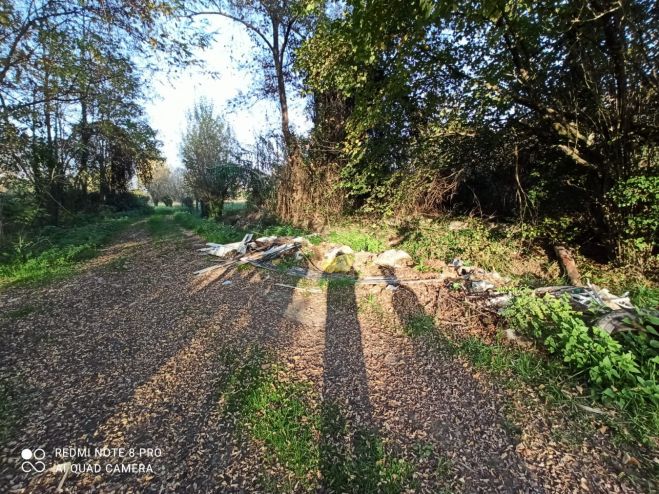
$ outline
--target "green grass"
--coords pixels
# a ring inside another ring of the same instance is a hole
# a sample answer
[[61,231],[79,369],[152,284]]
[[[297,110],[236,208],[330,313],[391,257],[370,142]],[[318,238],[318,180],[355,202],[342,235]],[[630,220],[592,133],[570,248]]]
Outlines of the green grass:
[[188,212],[178,211],[173,216],[173,221],[181,227],[192,231],[209,242],[223,244],[241,240],[245,233],[245,231],[223,223],[208,219],[201,218],[195,214]]
[[489,271],[495,270],[503,274],[510,274],[510,259],[516,256],[523,249],[521,242],[509,235],[504,231],[490,228],[483,222],[471,219],[464,219],[465,228],[454,230],[449,230],[450,218],[440,220],[434,221],[420,221],[405,234],[405,239],[400,247],[422,263],[431,259],[437,259],[448,262],[455,258],[460,258],[467,265],[475,265]]
[[355,251],[363,251],[377,253],[384,251],[386,247],[384,242],[376,237],[375,235],[363,232],[363,230],[356,226],[349,228],[330,232],[326,237],[327,241],[348,246]]
[[269,491],[290,492],[297,486],[309,492],[321,487],[334,492],[398,492],[414,486],[412,475],[415,470],[411,464],[395,456],[374,431],[362,426],[354,426],[347,421],[337,406],[328,403],[320,404],[311,384],[291,379],[282,367],[257,348],[253,348],[240,355],[227,350],[221,357],[223,364],[229,368],[228,376],[220,390],[225,412],[234,416],[242,432],[250,437],[264,454],[264,477],[262,481]]
[[157,214],[148,218],[146,224],[150,235],[156,239],[162,239],[173,236],[180,232],[179,226],[175,223],[170,215]]
[[66,227],[47,227],[32,233],[28,236],[15,238],[13,243],[4,250],[4,255],[0,260],[0,286],[15,284],[39,284],[66,277],[78,272],[82,262],[98,255],[100,248],[107,244],[121,231],[143,217],[143,214],[115,215],[85,219],[88,223]]
[[232,215],[238,214],[246,210],[247,205],[246,201],[242,200],[233,200],[231,201],[225,201],[223,209],[223,215],[227,216]]
[[349,287],[353,287],[356,283],[357,279],[346,275],[336,275],[338,276],[323,277],[318,280],[318,286],[322,288],[335,290]]
[[424,314],[417,314],[410,317],[406,322],[404,326],[404,332],[409,336],[415,337],[432,332],[435,328],[433,319],[430,315]]

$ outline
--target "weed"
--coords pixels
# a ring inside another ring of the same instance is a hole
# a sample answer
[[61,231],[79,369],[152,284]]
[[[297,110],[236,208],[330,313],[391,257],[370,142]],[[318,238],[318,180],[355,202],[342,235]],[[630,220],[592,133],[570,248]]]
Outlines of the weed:
[[339,244],[347,245],[355,251],[363,251],[376,253],[385,250],[385,244],[373,235],[358,229],[350,229],[331,232],[327,237],[328,241]]
[[355,278],[347,276],[332,276],[330,277],[324,277],[318,280],[318,285],[321,287],[325,287],[328,289],[333,289],[349,287],[353,287],[357,281]]
[[383,308],[378,299],[378,296],[374,293],[370,293],[370,294],[363,296],[360,300],[358,304],[358,311],[363,312],[368,312],[376,314],[380,314],[383,312]]
[[243,263],[245,264],[238,264],[236,268],[237,271],[240,272],[246,272],[250,271],[254,269],[254,267],[252,264],[248,263]]
[[262,229],[258,229],[259,233],[259,236],[290,236],[294,237],[307,235],[309,232],[305,230],[289,225],[285,224],[281,224],[277,225],[273,225],[266,227]]
[[[221,357],[230,371],[220,391],[224,395],[225,412],[236,416],[242,431],[262,446],[266,463],[286,470],[285,491],[298,484],[308,491],[318,490],[317,481],[322,477],[323,487],[335,492],[399,492],[413,485],[413,468],[411,464],[392,455],[383,442],[371,429],[351,426],[336,405],[326,403],[320,408],[310,384],[290,379],[279,365],[273,363],[269,356],[257,348],[252,348],[246,354],[226,352]],[[278,480],[266,476],[263,480],[269,491],[277,490]]]
[[435,327],[433,318],[426,314],[417,314],[410,317],[406,322],[404,326],[404,331],[408,336],[415,337],[421,336],[432,332]]
[[162,239],[176,234],[179,230],[178,226],[172,221],[171,216],[166,216],[161,214],[157,214],[148,218],[147,223],[146,221],[147,228],[151,236],[157,239]]
[[203,219],[196,215],[189,212],[178,211],[173,217],[175,223],[184,228],[192,231],[209,242],[222,244],[239,241],[244,236],[245,232],[229,225],[208,219]]

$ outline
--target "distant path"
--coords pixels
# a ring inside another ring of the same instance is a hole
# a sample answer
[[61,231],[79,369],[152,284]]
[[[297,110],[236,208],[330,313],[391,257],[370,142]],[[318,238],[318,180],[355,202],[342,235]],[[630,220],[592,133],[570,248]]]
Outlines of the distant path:
[[[43,448],[47,468],[67,460],[53,458],[56,448],[120,448],[149,451],[139,459],[111,457],[101,463],[144,463],[154,472],[97,472],[69,476],[64,483],[65,492],[253,492],[264,463],[258,450],[221,413],[218,390],[228,371],[218,356],[228,350],[239,356],[255,345],[272,352],[294,378],[310,382],[322,401],[339,404],[349,423],[371,428],[404,457],[418,462],[419,492],[455,492],[564,492],[581,490],[623,492],[612,473],[580,468],[578,460],[566,458],[568,471],[526,463],[516,447],[519,439],[503,416],[501,395],[478,380],[463,363],[382,326],[380,319],[364,314],[359,305],[370,288],[330,288],[317,295],[275,286],[274,282],[295,283],[278,275],[255,270],[216,272],[197,278],[192,273],[210,263],[195,252],[196,237],[154,242],[139,226],[128,231],[77,277],[37,289],[13,288],[0,294],[0,309],[7,312],[28,306],[32,312],[20,318],[1,318],[0,376],[20,398],[24,416],[0,453],[0,491],[53,492],[63,474],[20,472],[22,448]],[[406,310],[424,307],[423,297],[404,291],[378,294],[388,318],[402,317]],[[426,447],[449,461],[444,465],[415,452]],[[329,479],[318,480],[318,491],[331,491]],[[340,439],[321,436],[321,442]]]

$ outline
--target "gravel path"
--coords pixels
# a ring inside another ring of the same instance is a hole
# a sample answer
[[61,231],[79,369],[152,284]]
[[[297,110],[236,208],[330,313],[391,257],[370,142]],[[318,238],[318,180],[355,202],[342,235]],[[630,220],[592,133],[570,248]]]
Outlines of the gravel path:
[[[219,355],[228,350],[240,356],[256,346],[274,354],[294,378],[310,382],[323,403],[337,403],[350,426],[370,429],[403,457],[416,461],[418,492],[576,492],[626,492],[613,473],[602,468],[576,472],[582,464],[571,462],[572,475],[531,462],[519,453],[520,435],[504,417],[501,394],[477,378],[467,365],[383,325],[382,319],[359,308],[368,288],[341,287],[313,293],[277,286],[275,282],[296,283],[256,269],[224,272],[220,269],[198,278],[191,273],[209,264],[207,258],[195,254],[193,237],[171,242],[154,242],[139,227],[126,234],[78,277],[42,288],[8,290],[0,295],[2,312],[29,306],[34,311],[21,318],[1,318],[0,376],[20,398],[22,415],[9,442],[0,449],[0,492],[55,492],[63,473],[22,473],[22,449],[43,449],[46,469],[68,461],[102,464],[101,471],[69,475],[62,486],[66,492],[255,492],[263,465],[258,447],[237,432],[236,421],[222,413],[217,390],[229,372]],[[377,293],[389,317],[403,321],[408,311],[426,308],[414,292]],[[63,459],[65,448],[87,448],[88,458]],[[329,479],[319,479],[318,491],[331,491]],[[418,453],[420,443],[434,451],[429,458]],[[441,480],[437,473],[443,458],[448,459]],[[120,471],[107,471],[107,464],[117,464]],[[342,438],[320,437],[321,441],[338,441]],[[147,469],[122,473],[121,468]]]

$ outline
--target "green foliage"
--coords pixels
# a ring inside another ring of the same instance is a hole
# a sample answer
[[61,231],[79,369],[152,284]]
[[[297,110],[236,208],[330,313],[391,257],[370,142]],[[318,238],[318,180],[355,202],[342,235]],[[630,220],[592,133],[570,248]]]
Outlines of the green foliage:
[[146,223],[147,229],[152,236],[157,239],[160,239],[171,236],[177,233],[179,229],[177,225],[170,216],[166,216],[162,213],[149,217]]
[[203,219],[193,213],[180,211],[173,215],[174,221],[180,226],[197,234],[209,242],[222,244],[239,241],[244,236],[244,232],[232,226],[209,219]]
[[623,334],[623,339],[619,341],[599,328],[587,326],[580,313],[574,311],[566,298],[556,298],[549,296],[538,298],[531,295],[520,295],[503,313],[512,326],[542,343],[550,353],[560,356],[564,363],[578,372],[585,373],[588,382],[604,401],[613,402],[622,408],[635,407],[659,407],[659,386],[656,381],[657,367],[659,363],[657,331],[651,327],[659,321],[645,312],[646,325],[641,333]]
[[[571,2],[368,1],[344,1],[330,16],[323,11],[311,36],[307,37],[298,51],[296,62],[310,93],[340,102],[330,124],[316,125],[315,138],[334,162],[341,163],[341,187],[355,209],[382,214],[434,213],[451,208],[525,219],[553,218],[542,230],[543,236],[566,239],[578,236],[615,244],[620,236],[619,257],[627,250],[647,258],[657,236],[657,191],[655,172],[658,139],[652,123],[655,112],[655,66],[659,53],[649,34],[657,21],[653,2],[646,0],[627,1],[611,11],[608,5]],[[621,205],[607,211],[607,203]]]
[[644,309],[659,309],[659,288],[653,288],[641,285],[634,286],[630,293],[630,299],[635,306]]
[[437,221],[420,221],[408,226],[406,230],[405,239],[400,247],[418,260],[423,261],[433,259],[437,259],[448,262],[455,258],[459,258],[466,264],[472,264],[490,271],[494,270],[506,275],[511,273],[511,259],[518,257],[523,248],[520,242],[505,230],[495,229],[481,221],[467,218],[463,220],[464,226],[451,231],[449,218]]
[[422,335],[433,331],[435,327],[433,319],[430,315],[424,314],[417,314],[410,317],[406,322],[404,326],[405,333],[410,336],[417,337]]
[[45,227],[38,231],[16,237],[13,242],[2,254],[0,261],[0,285],[19,283],[30,283],[45,282],[67,276],[77,272],[81,262],[97,255],[99,248],[111,240],[119,232],[134,222],[141,212],[130,215],[115,214],[105,217],[82,217],[82,223],[67,227]]
[[291,225],[285,224],[277,224],[259,228],[257,227],[260,236],[290,236],[295,237],[308,235],[309,232],[305,230]]
[[659,235],[659,176],[652,176],[640,175],[619,182],[608,192],[607,197],[611,204],[609,214],[613,223],[616,227],[617,239],[617,248],[621,257],[629,261],[643,262],[648,260],[653,254]]
[[374,235],[355,228],[349,228],[351,229],[339,230],[330,232],[327,236],[327,241],[334,243],[346,245],[355,251],[363,251],[377,253],[381,252],[385,250],[385,243]]

